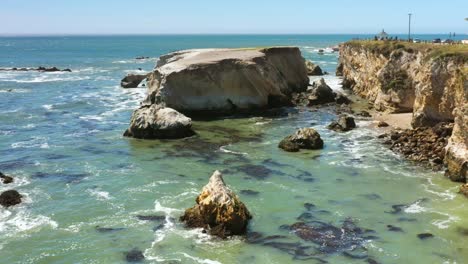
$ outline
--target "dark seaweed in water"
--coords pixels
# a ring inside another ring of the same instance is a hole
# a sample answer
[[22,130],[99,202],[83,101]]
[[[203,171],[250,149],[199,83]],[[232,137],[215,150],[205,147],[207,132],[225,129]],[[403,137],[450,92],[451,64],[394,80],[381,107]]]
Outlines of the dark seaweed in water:
[[132,263],[137,262],[141,262],[144,260],[144,256],[142,251],[140,250],[135,248],[130,251],[125,253],[125,258],[127,262],[131,262]]
[[242,190],[241,189],[240,194],[245,195],[254,196],[258,196],[259,194],[259,192],[258,191],[248,190]]
[[271,176],[271,174],[283,175],[285,174],[279,171],[273,170],[272,170],[262,165],[256,165],[246,164],[248,165],[243,165],[235,167],[233,168],[237,170],[237,171],[242,172],[246,174],[251,177],[261,180],[262,180],[270,176]]
[[294,260],[304,260],[313,259],[322,263],[327,263],[325,259],[328,255],[341,254],[346,257],[354,259],[365,259],[370,263],[377,263],[374,259],[370,259],[364,243],[369,240],[374,239],[378,239],[378,237],[373,235],[375,231],[358,227],[351,218],[347,218],[342,222],[341,226],[337,226],[317,220],[315,215],[324,210],[318,210],[314,204],[308,203],[303,204],[307,211],[301,214],[298,218],[301,222],[297,222],[292,225],[283,225],[278,229],[288,231],[293,234],[302,239],[302,242],[289,236],[265,236],[256,232],[252,232],[247,235],[247,243],[259,244],[275,248],[293,256]]
[[426,198],[421,198],[412,203],[408,204],[402,204],[392,205],[392,211],[386,211],[386,213],[394,214],[398,214],[402,212],[403,210],[407,208],[413,204],[419,203],[422,202],[426,202],[429,200]]
[[139,220],[148,221],[164,221],[166,217],[163,215],[138,215],[136,216]]
[[48,173],[42,172],[38,172],[32,175],[33,178],[46,179],[57,179],[65,181],[67,183],[75,183],[80,181],[84,178],[89,176],[89,174],[85,173],[77,173],[57,172]]
[[97,231],[101,233],[110,233],[123,230],[126,228],[115,228],[103,227],[97,226],[95,227],[96,231]]

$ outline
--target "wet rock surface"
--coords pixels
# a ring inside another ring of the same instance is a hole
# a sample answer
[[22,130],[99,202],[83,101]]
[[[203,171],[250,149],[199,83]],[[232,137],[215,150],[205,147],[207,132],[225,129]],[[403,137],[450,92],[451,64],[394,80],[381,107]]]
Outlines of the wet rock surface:
[[355,128],[356,126],[355,122],[353,117],[346,115],[340,115],[337,121],[333,121],[328,127],[329,129],[342,132],[349,131]]
[[297,93],[293,94],[292,98],[292,102],[294,105],[305,106],[317,106],[321,105],[335,103],[340,104],[350,104],[351,100],[342,93],[336,93],[328,86],[322,77],[318,82],[314,82],[305,92]]
[[192,129],[192,123],[191,119],[173,109],[153,104],[151,105],[145,105],[134,111],[131,120],[130,127],[125,131],[124,136],[145,139],[175,139],[193,136],[195,133]]
[[13,182],[14,181],[13,177],[9,176],[6,175],[1,172],[0,173],[0,182],[2,182],[4,184],[9,184]]
[[148,76],[148,74],[128,74],[128,75],[124,77],[121,81],[121,86],[124,88],[137,88],[141,82],[147,78]]
[[186,210],[183,216],[179,219],[184,222],[188,228],[204,228],[209,234],[224,238],[235,235],[244,235],[247,230],[247,226],[249,221],[252,217],[246,206],[240,200],[234,192],[225,185],[222,175],[219,171],[215,171],[211,177],[208,184],[204,187],[201,194],[197,197],[195,206]]
[[0,194],[0,205],[7,207],[13,206],[21,203],[22,202],[21,197],[22,199],[22,195],[20,194],[15,190],[7,190]]
[[410,160],[418,162],[425,166],[433,168],[435,170],[442,170],[444,163],[445,151],[445,147],[449,138],[451,135],[453,127],[453,123],[440,123],[433,127],[420,127],[415,129],[395,130],[387,134],[379,136],[385,144],[390,145],[390,149],[396,153],[400,153]]
[[466,196],[467,198],[468,196],[468,184],[464,184],[460,186],[459,193],[460,193]]
[[286,151],[291,152],[296,152],[302,149],[322,149],[324,144],[323,140],[321,138],[319,133],[315,129],[311,128],[303,128],[298,130],[295,134],[288,136],[279,143],[278,147]]

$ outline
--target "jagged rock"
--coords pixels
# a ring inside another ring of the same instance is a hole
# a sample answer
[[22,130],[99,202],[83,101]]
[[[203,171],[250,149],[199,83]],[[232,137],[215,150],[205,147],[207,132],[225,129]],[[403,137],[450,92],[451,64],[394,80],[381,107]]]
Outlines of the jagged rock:
[[[463,107],[458,107],[454,110],[455,114],[455,121],[452,132],[445,150],[445,162],[447,165],[446,175],[453,181],[468,182],[468,98],[466,98]],[[465,81],[466,86],[465,91],[468,91],[468,81]],[[448,131],[440,131],[441,135],[448,133]],[[468,92],[465,92],[465,96],[468,97]]]
[[309,106],[321,104],[330,103],[335,101],[335,97],[336,95],[330,87],[328,86],[323,78],[321,78],[318,83],[314,83],[311,89],[310,90],[308,100],[308,104]]
[[377,127],[388,127],[389,125],[389,124],[383,121],[379,121],[377,125]]
[[349,131],[356,127],[356,125],[353,117],[345,115],[340,115],[338,120],[337,121],[333,121],[328,127],[329,129],[337,131],[343,131],[341,132],[348,131]]
[[124,88],[137,88],[140,83],[145,79],[147,78],[148,74],[129,74],[121,80],[121,86]]
[[343,76],[343,63],[339,63],[339,64],[336,70],[336,76]]
[[215,116],[240,112],[249,113],[254,110],[276,107],[278,102],[290,105],[290,100],[292,93],[305,91],[309,83],[304,59],[298,47],[272,47],[270,48],[233,49],[205,49],[180,51],[161,56],[154,71],[148,76],[148,84],[149,94],[145,101],[150,104],[155,104],[155,98],[160,98],[167,106],[189,115],[203,114],[205,116]]
[[315,129],[311,128],[303,128],[298,130],[295,134],[287,136],[279,143],[278,147],[286,151],[291,152],[296,152],[300,149],[322,149],[324,144],[323,140],[321,138],[319,133]]
[[350,104],[352,101],[342,93],[338,92],[337,92],[335,97],[335,101],[336,103],[341,105],[342,104]]
[[13,206],[21,203],[21,201],[22,195],[21,195],[15,190],[8,190],[0,194],[0,205],[7,207]]
[[236,194],[226,186],[221,173],[216,170],[211,177],[208,184],[202,188],[202,192],[196,199],[197,204],[193,207],[186,210],[184,215],[179,218],[190,228],[203,228],[211,234],[223,238],[234,235],[245,235],[248,223],[252,216],[244,204],[240,200]]
[[313,76],[319,76],[324,75],[321,68],[317,65],[308,60],[306,60],[307,74]]
[[149,59],[149,57],[147,56],[140,56],[135,58],[137,60]]
[[131,120],[130,127],[125,131],[124,136],[146,139],[175,139],[193,136],[196,133],[191,129],[192,123],[191,119],[173,109],[154,104],[152,105],[144,105],[134,111]]
[[4,184],[8,184],[13,182],[14,181],[13,177],[8,176],[4,174],[1,171],[0,173],[0,179]]

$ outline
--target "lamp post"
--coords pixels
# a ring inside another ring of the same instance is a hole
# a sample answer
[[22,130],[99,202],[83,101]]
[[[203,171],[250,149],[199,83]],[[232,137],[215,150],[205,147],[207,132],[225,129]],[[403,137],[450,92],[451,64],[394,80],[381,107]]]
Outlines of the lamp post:
[[410,13],[407,15],[409,16],[408,29],[408,41],[412,40],[411,39],[411,18],[412,14]]

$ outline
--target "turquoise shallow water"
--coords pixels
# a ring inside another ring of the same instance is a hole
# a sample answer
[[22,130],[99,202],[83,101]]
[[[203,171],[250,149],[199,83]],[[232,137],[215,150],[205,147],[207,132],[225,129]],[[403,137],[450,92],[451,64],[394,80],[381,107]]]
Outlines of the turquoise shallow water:
[[[354,37],[342,35],[306,36],[266,36],[160,36],[0,38],[0,67],[36,67],[40,65],[72,69],[73,73],[0,72],[0,171],[16,176],[16,182],[11,186],[0,185],[0,192],[13,187],[25,195],[25,202],[19,206],[0,210],[0,263],[125,263],[125,253],[136,248],[143,252],[147,263],[317,263],[324,261],[334,263],[464,263],[468,256],[466,229],[467,221],[466,199],[456,194],[458,185],[445,179],[442,172],[432,172],[402,159],[381,145],[375,137],[383,131],[374,128],[372,121],[360,119],[356,130],[340,134],[327,130],[326,125],[336,116],[331,109],[286,109],[287,115],[275,118],[259,117],[195,122],[194,126],[200,136],[180,141],[143,141],[122,137],[132,111],[144,97],[145,89],[121,89],[118,82],[124,75],[137,69],[152,70],[156,59],[139,61],[132,59],[138,56],[157,56],[177,49],[212,47],[245,47],[275,45],[296,45],[302,48],[303,56],[320,64],[326,71],[334,72],[338,54],[329,52],[319,56],[316,51]],[[192,206],[195,198],[215,169],[224,171],[226,181],[239,195],[254,215],[249,230],[266,236],[280,236],[258,244],[238,237],[223,241],[208,237],[199,230],[186,230],[177,220],[185,208]],[[285,227],[300,221],[327,227],[341,227],[352,222],[354,227],[372,230],[364,234],[344,232],[340,244],[332,250],[326,250],[318,244],[300,238]],[[296,129],[305,126],[314,126],[324,138],[325,150],[285,153],[277,148],[278,141]],[[340,89],[338,77],[326,76],[327,82],[335,89]],[[421,233],[432,233],[434,237],[422,241],[416,236]],[[154,221],[141,220],[141,215],[158,215]]]

